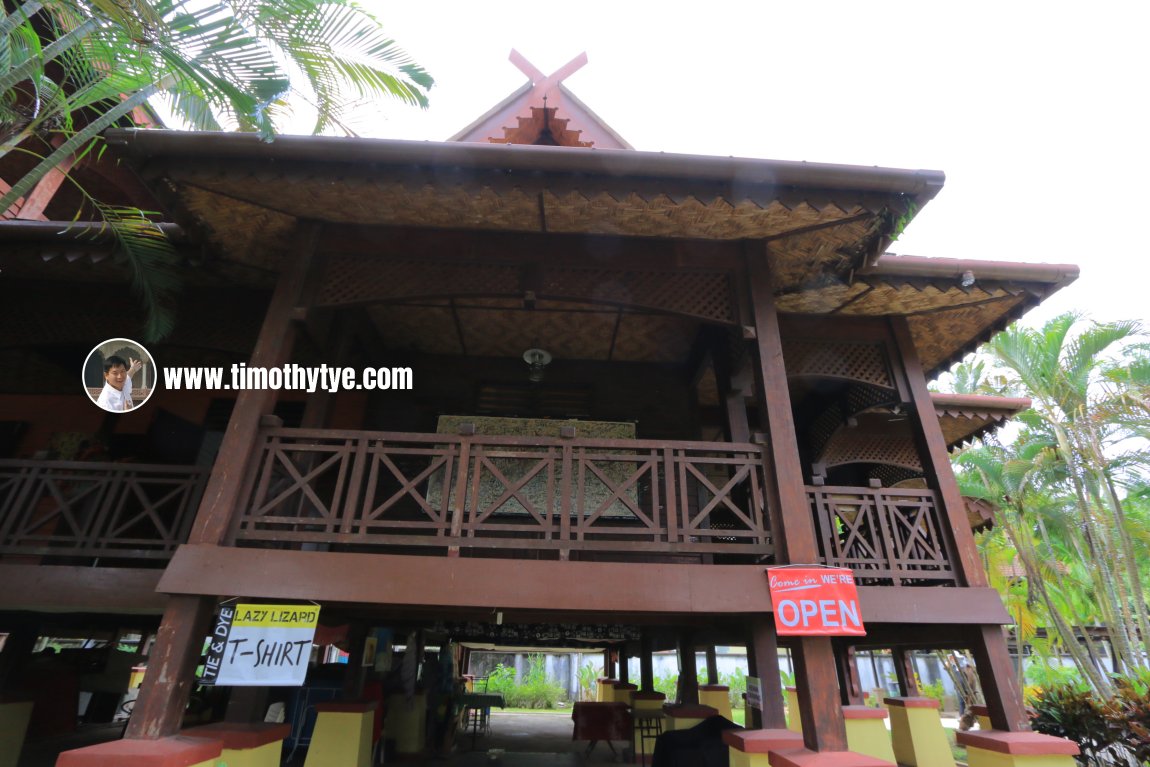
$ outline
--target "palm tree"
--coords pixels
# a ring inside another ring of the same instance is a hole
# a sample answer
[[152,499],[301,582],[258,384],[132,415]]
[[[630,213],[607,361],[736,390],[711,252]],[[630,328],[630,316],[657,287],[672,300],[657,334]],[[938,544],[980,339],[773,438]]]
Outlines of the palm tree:
[[1131,672],[1150,667],[1150,622],[1145,587],[1146,573],[1135,542],[1144,531],[1142,516],[1130,517],[1120,488],[1135,481],[1147,458],[1145,448],[1122,451],[1121,441],[1134,434],[1133,379],[1120,377],[1105,359],[1140,332],[1134,323],[1092,324],[1083,328],[1077,315],[1062,315],[1036,330],[1015,326],[992,340],[987,350],[1013,390],[1033,398],[1033,409],[1020,418],[1025,428],[1010,446],[986,446],[963,454],[957,462],[1001,507],[1000,526],[1014,545],[1032,587],[1047,608],[1047,614],[1086,677],[1102,694],[1111,691],[1101,667],[1101,654],[1088,636],[1083,647],[1075,640],[1076,628],[1097,622],[1106,625],[1120,670]]
[[[0,211],[6,211],[66,159],[82,158],[96,146],[103,129],[122,123],[154,97],[165,94],[175,114],[192,128],[218,130],[226,123],[270,139],[287,114],[286,96],[310,103],[316,114],[314,133],[347,128],[343,119],[348,107],[366,99],[388,98],[423,107],[433,79],[382,32],[378,21],[350,0],[25,0],[0,18],[0,160],[12,153],[38,156],[32,170],[21,175],[0,198]],[[151,317],[147,335],[154,339],[169,332],[172,319],[161,310],[175,282],[169,266],[171,251],[158,228],[140,210],[109,207],[88,196],[90,215],[107,223],[117,237]]]

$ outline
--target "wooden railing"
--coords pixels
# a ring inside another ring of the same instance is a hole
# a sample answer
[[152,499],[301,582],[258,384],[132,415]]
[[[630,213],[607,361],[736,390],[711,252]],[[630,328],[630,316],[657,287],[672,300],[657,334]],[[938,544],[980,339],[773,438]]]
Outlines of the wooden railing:
[[198,467],[114,463],[0,460],[0,554],[10,560],[15,554],[50,560],[61,557],[87,559],[167,559],[178,545],[186,540],[202,491],[206,472]]
[[831,566],[846,567],[855,571],[858,582],[865,585],[956,585],[957,581],[949,551],[949,534],[935,494],[932,490],[913,489],[807,486],[807,493],[816,522],[821,562]]
[[768,525],[764,512],[762,448],[748,444],[447,435],[273,428],[262,431],[244,494],[246,501],[234,521],[230,542],[338,544],[356,547],[443,547],[449,555],[467,549],[519,549],[566,559],[574,552],[743,555],[755,562],[771,553]]

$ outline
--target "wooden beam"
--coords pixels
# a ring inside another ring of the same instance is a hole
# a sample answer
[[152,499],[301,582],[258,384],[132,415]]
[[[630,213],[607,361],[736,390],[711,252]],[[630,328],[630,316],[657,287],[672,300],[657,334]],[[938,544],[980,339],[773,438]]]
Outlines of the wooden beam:
[[1002,627],[997,625],[981,625],[973,628],[974,633],[971,650],[975,660],[976,668],[993,729],[1008,731],[1024,731],[1029,729],[1029,723],[1018,687],[1016,673],[1007,648],[1006,640]]
[[[239,393],[188,542],[218,544],[224,539],[240,497],[262,416],[273,410],[278,391],[268,390],[244,390]],[[249,365],[253,367],[273,367],[289,362],[295,334],[292,315],[296,307],[308,305],[308,293],[318,287],[314,254],[322,225],[314,222],[300,222],[295,239],[296,249],[288,256],[263,322]]]
[[195,681],[194,676],[216,606],[215,597],[175,596],[170,598],[149,659],[149,672],[145,677],[131,717],[124,733],[124,739],[153,740],[178,734],[191,689]]
[[917,697],[921,694],[917,682],[915,670],[913,663],[913,651],[903,647],[894,647],[892,653],[896,674],[901,696]]
[[17,217],[26,220],[47,220],[44,212],[60,187],[67,178],[67,174],[75,163],[75,155],[70,155],[55,167],[50,170],[40,179],[21,205]]
[[830,638],[804,637],[798,640],[793,649],[800,716],[805,747],[813,751],[848,751],[843,711],[839,692],[835,658]]
[[653,679],[653,645],[651,629],[645,627],[640,629],[640,648],[639,652],[640,668],[640,688],[642,692],[654,692]]
[[755,675],[760,681],[762,700],[762,707],[759,725],[765,729],[786,729],[786,722],[783,701],[782,681],[778,661],[778,647],[776,629],[772,618],[758,614],[751,619],[752,646],[750,650],[755,662]]
[[[755,330],[753,348],[758,360],[758,392],[759,409],[768,437],[768,463],[765,474],[774,478],[774,510],[771,519],[777,561],[781,563],[811,563],[820,561],[813,518],[805,488],[783,354],[780,325],[775,303],[773,281],[768,260],[770,251],[765,247],[748,253],[747,277]],[[797,642],[795,654],[801,716],[806,747],[815,751],[846,751],[845,723],[839,698],[835,657],[830,638],[804,637]]]
[[966,514],[966,507],[953,472],[936,410],[927,388],[925,376],[905,317],[891,317],[890,322],[896,350],[901,361],[907,389],[910,395],[911,425],[923,464],[928,486],[934,488],[943,507],[943,516],[949,523],[948,541],[951,545],[950,558],[960,582],[966,586],[983,587],[988,585],[987,575],[983,567]]
[[678,652],[680,669],[679,678],[679,684],[680,698],[677,702],[681,704],[699,704],[696,651],[691,630],[682,630],[678,637]]

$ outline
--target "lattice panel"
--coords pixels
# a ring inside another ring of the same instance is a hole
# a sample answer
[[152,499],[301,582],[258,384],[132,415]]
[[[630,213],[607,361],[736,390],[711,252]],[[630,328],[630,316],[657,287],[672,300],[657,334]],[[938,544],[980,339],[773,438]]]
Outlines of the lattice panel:
[[863,382],[892,389],[896,388],[881,344],[850,343],[798,339],[790,340],[784,339],[783,344],[784,359],[788,377],[807,376],[838,378]]
[[485,265],[442,263],[431,263],[423,261],[382,261],[365,257],[337,256],[330,259],[317,301],[319,305],[341,305],[393,299],[426,296],[512,295],[521,293],[518,267],[511,265],[489,264]]
[[1026,299],[1019,297],[1006,300],[996,301],[976,306],[909,317],[910,330],[924,370],[931,371],[958,358],[962,354],[972,350],[977,341],[988,338],[992,329],[998,329],[1016,316],[1015,307]]
[[[883,464],[876,464],[867,471],[868,477],[880,480],[884,487],[902,487],[926,489],[925,481],[922,477],[922,470]],[[902,484],[914,480],[917,484]]]
[[904,428],[897,431],[875,432],[859,428],[843,427],[834,433],[819,459],[829,467],[852,463],[874,463],[891,464],[921,471],[922,465],[908,430]]
[[851,386],[847,395],[848,408],[851,414],[855,414],[876,406],[894,404],[896,399],[895,392],[889,389],[867,385]]
[[727,274],[720,272],[622,271],[606,269],[571,269],[547,268],[544,273],[542,293],[547,296],[578,299],[657,309],[706,319],[727,324],[735,323],[731,286]]

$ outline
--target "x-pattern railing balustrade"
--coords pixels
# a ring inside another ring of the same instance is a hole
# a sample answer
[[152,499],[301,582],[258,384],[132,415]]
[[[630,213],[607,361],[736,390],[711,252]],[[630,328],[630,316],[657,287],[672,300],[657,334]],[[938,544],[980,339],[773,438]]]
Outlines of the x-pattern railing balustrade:
[[247,501],[233,524],[231,541],[364,545],[369,546],[435,546],[454,552],[468,548],[549,550],[566,559],[574,551],[726,553],[764,557],[772,550],[764,509],[762,449],[754,445],[607,439],[450,435],[273,428],[262,432],[244,494]]
[[824,564],[854,569],[860,583],[871,585],[933,585],[957,583],[935,494],[932,490],[914,489],[813,486],[806,488],[818,529],[821,560]]
[[115,463],[0,460],[0,554],[58,558],[166,559],[186,539],[203,489],[206,472],[198,467]]

